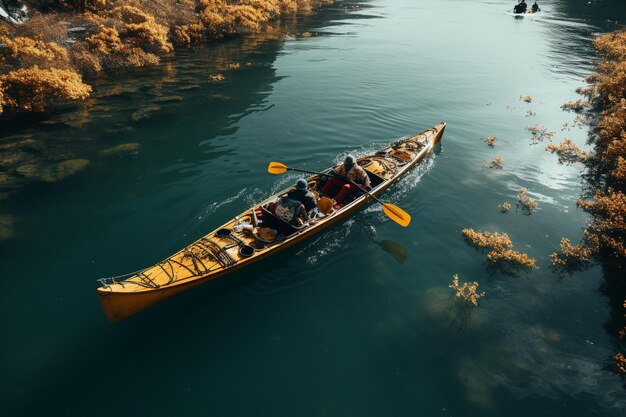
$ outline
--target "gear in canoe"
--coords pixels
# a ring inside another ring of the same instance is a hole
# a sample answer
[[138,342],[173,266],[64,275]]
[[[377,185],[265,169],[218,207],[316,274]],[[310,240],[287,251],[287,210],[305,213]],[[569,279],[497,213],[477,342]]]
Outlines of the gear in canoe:
[[[114,321],[130,316],[180,292],[214,279],[263,259],[300,242],[344,219],[373,201],[380,205],[386,216],[403,227],[409,226],[411,216],[399,207],[379,199],[383,192],[423,159],[434,147],[442,137],[446,124],[440,124],[421,133],[396,142],[373,154],[354,158],[354,166],[341,168],[344,164],[318,172],[289,167],[279,162],[269,163],[268,171],[273,174],[282,174],[288,170],[309,173],[310,177],[298,179],[296,184],[267,198],[171,256],[147,268],[125,275],[101,279],[98,291],[107,319]],[[340,201],[332,199],[339,196],[335,187],[325,187],[331,179],[337,179],[342,193],[344,184],[350,184]],[[407,256],[394,249],[398,254],[397,261],[403,260]],[[355,176],[350,176],[356,166]]]

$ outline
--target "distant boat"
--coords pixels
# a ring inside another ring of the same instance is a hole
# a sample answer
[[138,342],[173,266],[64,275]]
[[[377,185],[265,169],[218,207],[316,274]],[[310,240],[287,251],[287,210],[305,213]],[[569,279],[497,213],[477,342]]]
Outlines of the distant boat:
[[509,12],[505,12],[505,14],[518,18],[531,17],[532,17],[538,14],[541,11],[535,12],[530,11],[532,10],[527,10],[527,11],[523,13]]
[[[107,317],[112,321],[123,319],[173,295],[258,261],[306,239],[339,221],[348,217],[377,197],[425,157],[441,139],[446,125],[442,123],[421,133],[396,142],[374,154],[357,158],[357,162],[368,174],[372,187],[370,191],[353,194],[340,205],[334,205],[328,196],[323,196],[321,190],[323,182],[330,176],[336,175],[331,167],[308,178],[309,189],[320,197],[319,210],[305,223],[295,226],[279,217],[273,210],[277,202],[293,187],[280,191],[240,214],[215,230],[166,259],[148,268],[126,275],[127,279],[107,278],[101,280],[102,285],[97,290]],[[382,209],[389,217],[403,226],[408,226],[411,217],[399,208],[385,202]],[[302,171],[273,161],[268,168],[269,173],[281,173],[287,170]],[[406,255],[397,251],[397,261],[403,261]]]

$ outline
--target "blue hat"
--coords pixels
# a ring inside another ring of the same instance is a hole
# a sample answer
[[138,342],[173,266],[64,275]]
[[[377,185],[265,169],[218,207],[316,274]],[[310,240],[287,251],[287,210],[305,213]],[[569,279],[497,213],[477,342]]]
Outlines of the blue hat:
[[305,190],[308,188],[308,184],[306,180],[302,178],[301,178],[297,180],[296,185],[296,189],[301,190]]

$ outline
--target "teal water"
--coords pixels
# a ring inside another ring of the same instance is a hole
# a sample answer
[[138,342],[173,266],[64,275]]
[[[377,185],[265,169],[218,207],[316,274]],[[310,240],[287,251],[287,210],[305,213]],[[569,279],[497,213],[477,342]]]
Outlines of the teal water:
[[[542,1],[543,14],[519,20],[505,14],[512,1],[373,0],[359,3],[340,2],[284,30],[289,36],[225,41],[183,51],[157,68],[100,81],[90,102],[35,120],[5,122],[0,134],[3,155],[19,162],[3,164],[6,197],[0,201],[1,314],[3,325],[0,399],[6,415],[112,416],[153,415],[280,416],[622,416],[626,405],[623,382],[606,368],[619,348],[611,318],[618,310],[602,284],[609,278],[600,265],[562,276],[551,270],[549,256],[564,235],[578,242],[588,217],[574,205],[581,192],[580,166],[564,166],[540,144],[532,145],[526,127],[538,122],[557,132],[554,141],[570,138],[583,147],[588,135],[560,105],[573,99],[593,66],[592,36],[618,28],[626,18],[626,9],[620,1]],[[293,175],[277,177],[265,173],[271,159],[311,170],[323,169],[350,152],[362,154],[442,121],[449,123],[440,146],[432,156],[383,196],[412,214],[412,226],[403,230],[373,206],[311,240],[226,278],[189,291],[122,322],[107,323],[96,295],[97,278],[135,270],[159,261],[295,179]],[[508,232],[516,248],[536,258],[540,269],[527,274],[490,269],[484,254],[466,243],[459,232],[464,228]],[[448,287],[455,273],[464,281],[477,280],[485,294],[478,309],[459,309]],[[56,184],[37,180],[66,159],[89,159],[86,169]],[[530,217],[514,209],[518,188],[527,187],[540,206]],[[372,240],[393,240],[408,249],[408,259],[401,265]],[[139,144],[135,151],[104,156],[102,151],[124,143]],[[484,163],[497,155],[504,157],[503,170],[488,169]],[[480,140],[488,135],[499,139],[493,149]],[[514,208],[502,215],[497,206],[507,200]],[[224,82],[211,82],[208,75],[224,73]],[[30,147],[7,146],[29,140]],[[530,94],[532,104],[519,100]]]

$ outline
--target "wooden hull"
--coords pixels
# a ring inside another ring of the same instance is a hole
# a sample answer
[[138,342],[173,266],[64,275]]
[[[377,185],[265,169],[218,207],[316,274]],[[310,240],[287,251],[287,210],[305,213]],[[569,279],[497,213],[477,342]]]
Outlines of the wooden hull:
[[[302,228],[279,235],[275,242],[267,243],[249,233],[250,227],[268,225],[271,215],[262,209],[290,189],[286,189],[266,199],[172,256],[121,281],[110,279],[103,280],[98,292],[107,318],[112,321],[123,319],[176,294],[263,259],[300,242],[344,219],[370,202],[372,198],[364,194],[347,203],[339,209],[325,215],[321,215]],[[440,140],[446,125],[442,123],[424,132],[397,142],[375,154],[358,158],[358,164],[364,167],[374,181],[371,193],[378,196],[424,158]],[[319,184],[321,176],[315,175],[309,178],[310,185]],[[246,229],[247,224],[252,225]]]

